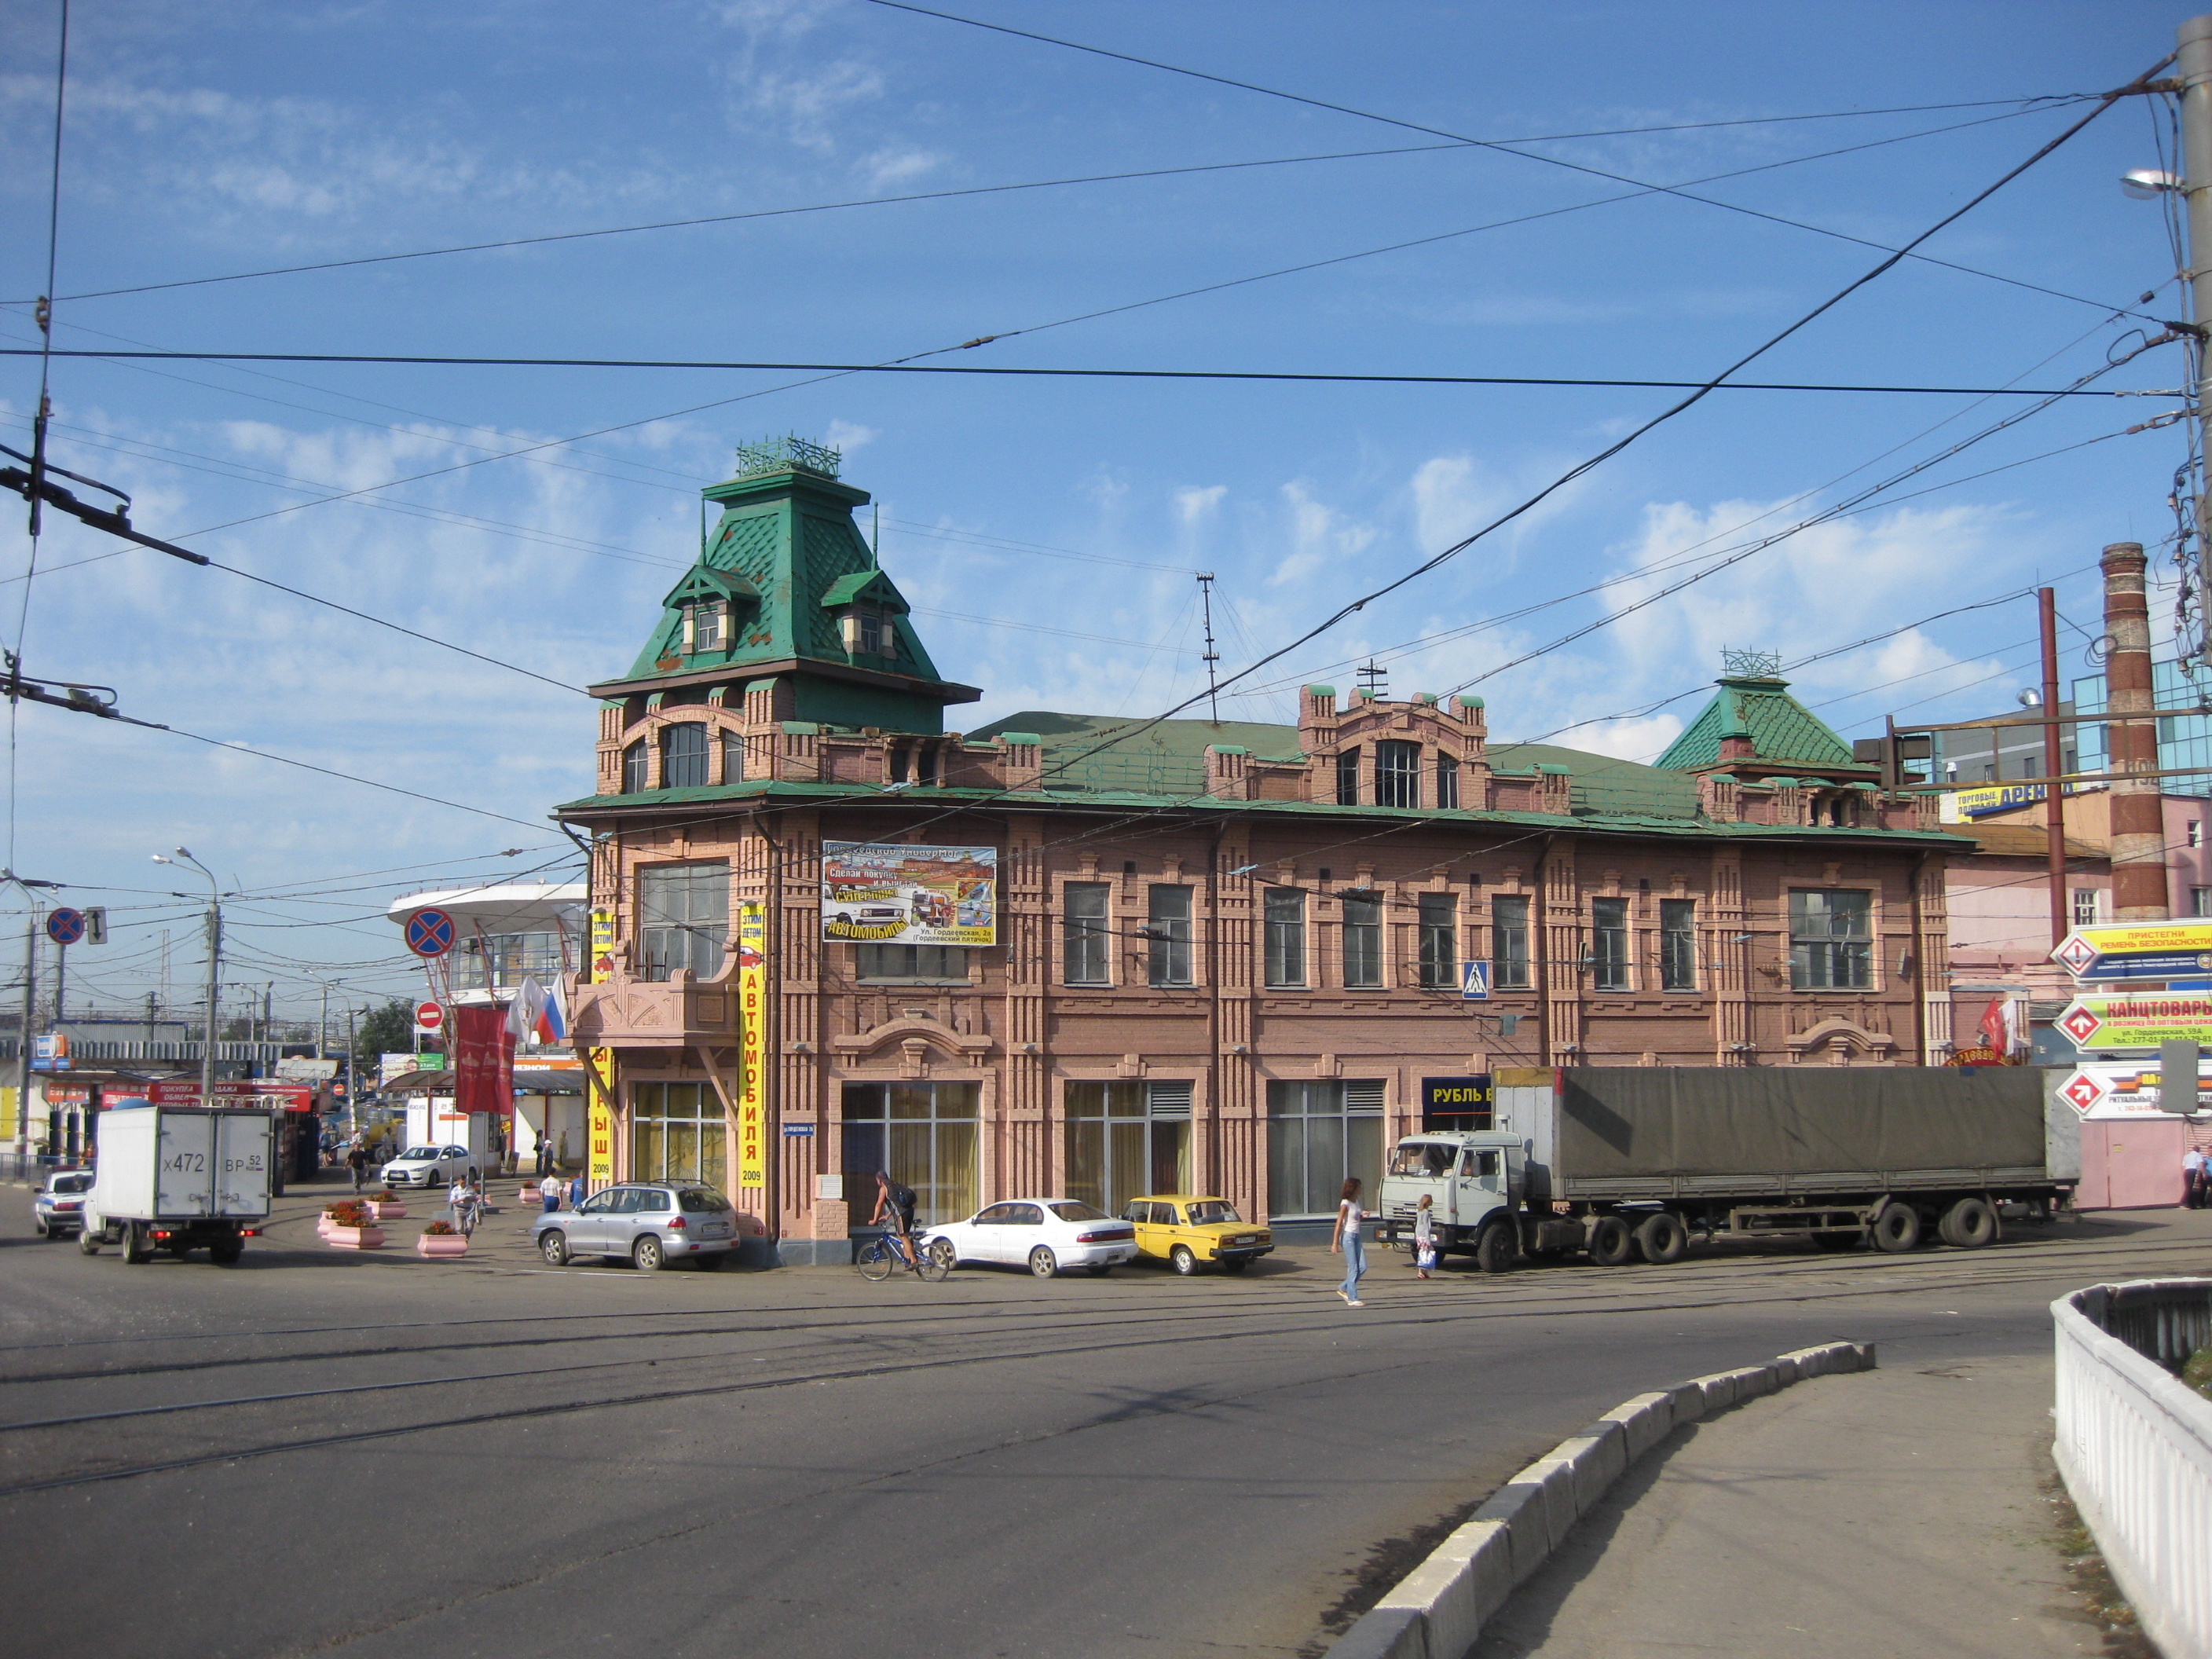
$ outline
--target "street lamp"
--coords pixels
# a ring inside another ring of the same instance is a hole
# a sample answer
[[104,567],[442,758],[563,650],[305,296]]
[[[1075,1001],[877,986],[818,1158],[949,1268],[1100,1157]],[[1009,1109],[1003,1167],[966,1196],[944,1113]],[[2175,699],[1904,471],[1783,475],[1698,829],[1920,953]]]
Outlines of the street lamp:
[[[17,1122],[16,1152],[19,1157],[27,1154],[30,1091],[32,1075],[32,1026],[36,1016],[35,1002],[38,911],[33,901],[27,923],[23,999],[20,1035],[16,1117]],[[11,869],[0,869],[0,881],[21,890],[27,899],[36,901],[33,889],[57,890],[62,883],[18,877]]]
[[191,866],[210,880],[210,901],[207,914],[207,937],[210,953],[207,976],[205,1024],[203,1047],[200,1097],[203,1106],[213,1104],[213,1067],[217,1031],[217,1008],[222,925],[219,883],[212,873],[181,845],[173,849],[174,856],[154,854],[151,860],[162,865]]
[[2154,168],[2136,168],[2124,173],[2119,181],[2124,192],[2132,198],[2141,200],[2154,199],[2162,193],[2176,192],[2184,190],[2183,181],[2172,173]]

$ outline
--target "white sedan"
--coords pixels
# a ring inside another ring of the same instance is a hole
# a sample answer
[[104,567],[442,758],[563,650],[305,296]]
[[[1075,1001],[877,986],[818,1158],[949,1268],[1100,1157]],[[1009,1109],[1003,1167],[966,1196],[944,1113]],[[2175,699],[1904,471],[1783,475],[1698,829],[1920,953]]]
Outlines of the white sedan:
[[1085,1267],[1094,1276],[1105,1276],[1115,1264],[1133,1261],[1138,1253],[1133,1226],[1080,1201],[1060,1198],[1015,1199],[990,1205],[968,1219],[924,1230],[921,1244],[950,1267],[966,1262],[1026,1267],[1038,1278],[1050,1278],[1064,1268]]
[[465,1146],[414,1146],[383,1165],[380,1176],[387,1187],[420,1186],[426,1188],[434,1184],[447,1184],[479,1167],[479,1160]]

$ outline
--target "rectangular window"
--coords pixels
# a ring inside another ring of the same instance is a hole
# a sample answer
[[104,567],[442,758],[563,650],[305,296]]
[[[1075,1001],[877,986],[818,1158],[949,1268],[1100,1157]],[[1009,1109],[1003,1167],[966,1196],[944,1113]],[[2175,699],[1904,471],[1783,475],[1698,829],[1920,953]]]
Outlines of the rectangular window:
[[721,733],[720,741],[723,770],[723,782],[726,785],[742,781],[744,776],[744,739],[741,734],[726,730]]
[[1628,899],[1600,897],[1592,900],[1592,925],[1591,967],[1593,988],[1602,991],[1626,991],[1631,989]]
[[1872,975],[1871,893],[1864,890],[1793,890],[1790,895],[1792,988],[1856,990],[1870,988]]
[[2099,889],[2075,889],[2071,891],[2072,922],[2076,927],[2094,925],[2099,920]]
[[644,740],[640,739],[627,745],[623,753],[623,774],[622,792],[625,793],[640,793],[647,787],[647,750]]
[[1070,1081],[1065,1087],[1066,1191],[1068,1196],[1118,1217],[1139,1194],[1191,1191],[1191,1127],[1194,1090],[1191,1081]]
[[1382,904],[1379,897],[1345,896],[1342,901],[1344,915],[1343,938],[1343,984],[1349,988],[1380,988],[1382,985],[1382,958],[1383,943]]
[[1458,762],[1449,757],[1439,755],[1436,763],[1436,805],[1438,810],[1457,810],[1460,805],[1460,769]]
[[2186,820],[2186,846],[2191,848],[2199,848],[2203,846],[2203,821],[2198,819]]
[[1336,804],[1342,805],[1356,805],[1359,804],[1360,750],[1355,746],[1339,750],[1336,759]]
[[1425,893],[1419,896],[1419,969],[1420,984],[1426,988],[1456,989],[1459,986],[1456,896],[1449,893]]
[[638,921],[644,978],[665,981],[678,969],[688,969],[702,981],[720,976],[725,963],[728,924],[729,866],[726,861],[648,866],[637,871]]
[[865,1228],[874,1204],[874,1176],[879,1169],[916,1193],[916,1222],[933,1225],[965,1218],[978,1209],[978,1084],[848,1083],[842,1089],[843,1180],[853,1229]]
[[1188,986],[1193,982],[1191,948],[1192,889],[1180,885],[1152,885],[1148,891],[1149,983],[1156,987]]
[[2202,887],[2191,887],[2191,915],[2199,917],[2212,916],[2212,888]]
[[1267,1087],[1269,1185],[1267,1207],[1271,1218],[1334,1216],[1343,1181],[1355,1176],[1363,1182],[1363,1204],[1371,1211],[1379,1208],[1382,1146],[1383,1084],[1379,1080],[1269,1081]]
[[866,608],[857,611],[857,647],[860,653],[891,658],[896,655],[896,631],[892,618],[884,612]]
[[662,787],[671,788],[696,788],[708,785],[708,727],[702,722],[683,722],[664,728]]
[[967,949],[957,946],[860,944],[855,946],[858,978],[864,982],[969,982]]
[[1110,926],[1109,916],[1109,886],[1106,884],[1069,883],[1064,890],[1064,975],[1066,984],[1079,986],[1104,986],[1111,983]]
[[1530,901],[1526,896],[1495,896],[1491,901],[1492,921],[1492,984],[1494,989],[1528,989],[1531,984],[1530,939],[1529,928]]
[[1420,744],[1404,741],[1387,740],[1376,744],[1376,804],[1382,806],[1411,809],[1419,806]]
[[1660,900],[1661,987],[1663,991],[1694,991],[1697,987],[1696,963],[1695,901],[1686,899],[1663,899]]
[[1264,983],[1270,988],[1303,988],[1306,984],[1305,894],[1303,890],[1271,888],[1264,895]]
[[695,606],[694,650],[702,653],[723,650],[724,607],[718,602],[702,602]]
[[632,1085],[632,1155],[629,1178],[634,1181],[697,1182],[720,1190],[726,1182],[726,1125],[717,1092],[708,1084],[642,1082]]

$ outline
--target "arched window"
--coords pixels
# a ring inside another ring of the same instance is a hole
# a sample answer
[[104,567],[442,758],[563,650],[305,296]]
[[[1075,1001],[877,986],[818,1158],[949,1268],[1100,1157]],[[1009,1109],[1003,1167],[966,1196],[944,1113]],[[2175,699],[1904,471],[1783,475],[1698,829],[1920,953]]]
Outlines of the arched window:
[[647,761],[646,744],[641,738],[627,745],[623,753],[622,793],[641,793],[647,788]]
[[708,782],[708,728],[704,723],[689,722],[665,726],[663,732],[662,787],[671,788],[704,787]]

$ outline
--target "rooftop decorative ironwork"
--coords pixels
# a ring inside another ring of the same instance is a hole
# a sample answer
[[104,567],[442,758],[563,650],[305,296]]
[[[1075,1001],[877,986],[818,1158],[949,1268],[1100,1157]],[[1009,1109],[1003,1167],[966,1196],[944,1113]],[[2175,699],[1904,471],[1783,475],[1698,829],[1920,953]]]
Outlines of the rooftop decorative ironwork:
[[736,446],[737,477],[741,478],[785,470],[802,470],[831,479],[837,478],[842,459],[840,450],[799,438],[795,434],[768,437],[757,443]]
[[1782,653],[1724,647],[1721,651],[1724,674],[1732,678],[1778,679],[1782,670]]

